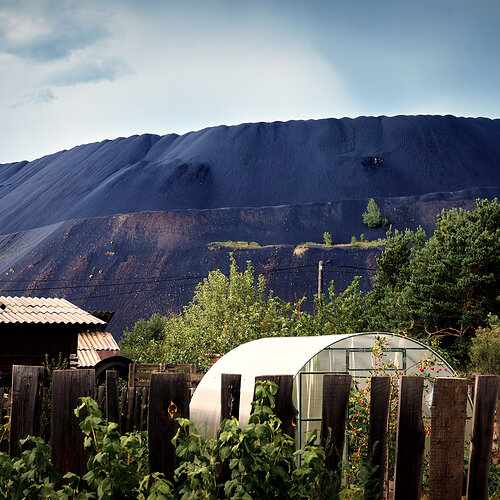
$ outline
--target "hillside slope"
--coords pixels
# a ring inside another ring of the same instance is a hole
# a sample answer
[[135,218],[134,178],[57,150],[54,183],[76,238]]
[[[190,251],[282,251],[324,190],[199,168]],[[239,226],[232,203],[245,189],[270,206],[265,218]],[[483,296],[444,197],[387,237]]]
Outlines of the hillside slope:
[[382,197],[396,197],[500,185],[500,120],[458,118],[450,116],[398,116],[394,117],[369,117],[249,124],[215,127],[183,135],[143,135],[81,146],[33,161],[0,165],[0,233],[6,234],[70,219],[139,212],[230,207],[257,207]]
[[88,310],[113,310],[117,312],[109,328],[117,337],[138,319],[156,313],[176,312],[191,299],[195,285],[212,269],[228,269],[230,248],[208,245],[215,241],[238,240],[255,241],[268,246],[258,249],[238,249],[234,251],[241,268],[249,258],[258,272],[263,272],[276,294],[288,300],[315,293],[318,260],[330,261],[325,270],[325,282],[334,279],[337,289],[343,289],[357,273],[363,277],[362,286],[367,290],[382,248],[318,247],[297,251],[296,244],[306,241],[322,242],[323,232],[330,231],[334,243],[346,243],[363,232],[369,241],[383,236],[387,228],[369,229],[363,225],[361,216],[370,196],[375,198],[383,214],[396,229],[415,228],[420,224],[431,234],[439,210],[459,206],[473,210],[475,199],[500,197],[500,120],[459,118],[448,116],[401,116],[387,117],[247,124],[231,127],[215,127],[179,136],[144,135],[85,145],[33,161],[0,165],[0,294],[63,297]]

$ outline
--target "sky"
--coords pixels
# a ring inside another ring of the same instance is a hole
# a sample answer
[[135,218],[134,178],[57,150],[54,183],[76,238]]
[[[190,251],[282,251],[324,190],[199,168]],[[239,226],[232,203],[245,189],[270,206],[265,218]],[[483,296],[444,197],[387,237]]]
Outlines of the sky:
[[351,117],[365,115],[432,114],[500,118],[500,2],[496,0],[326,0],[0,0],[0,163],[30,160],[81,144],[144,133],[179,134],[211,126],[266,121]]

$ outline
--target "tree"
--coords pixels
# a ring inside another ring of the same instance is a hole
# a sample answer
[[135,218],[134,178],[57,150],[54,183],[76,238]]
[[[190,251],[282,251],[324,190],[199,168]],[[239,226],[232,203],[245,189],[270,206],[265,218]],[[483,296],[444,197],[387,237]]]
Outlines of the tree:
[[210,272],[208,277],[197,285],[192,301],[184,307],[182,313],[168,318],[155,315],[148,321],[141,320],[130,330],[126,331],[120,346],[124,354],[139,362],[196,363],[202,371],[209,366],[208,356],[225,354],[242,343],[260,338],[274,336],[298,336],[343,333],[360,331],[366,323],[364,293],[359,290],[359,276],[345,291],[335,294],[333,281],[329,288],[329,301],[319,301],[316,296],[314,303],[314,315],[301,310],[305,297],[295,302],[286,302],[273,295],[272,291],[267,291],[264,277],[260,275],[256,277],[251,262],[247,262],[247,268],[240,272],[234,258],[230,253],[231,261],[229,275],[225,275],[219,270]]
[[386,224],[388,219],[382,218],[380,210],[374,199],[370,198],[369,202],[368,202],[366,210],[362,215],[363,219],[363,223],[367,225],[370,228],[376,228]]
[[417,336],[442,338],[441,344],[457,357],[464,366],[467,362],[470,341],[476,329],[486,325],[489,313],[500,314],[500,302],[498,298],[498,276],[500,257],[500,206],[496,198],[491,203],[486,200],[476,200],[477,208],[471,212],[460,209],[443,210],[438,217],[435,231],[432,237],[425,241],[425,235],[421,229],[414,233],[407,229],[403,234],[396,231],[394,235],[389,231],[386,249],[378,261],[379,268],[374,280],[374,286],[367,299],[371,314],[372,328],[388,328],[394,331],[403,330]]
[[330,233],[328,232],[324,232],[323,234],[324,244],[327,246],[332,246],[332,237]]

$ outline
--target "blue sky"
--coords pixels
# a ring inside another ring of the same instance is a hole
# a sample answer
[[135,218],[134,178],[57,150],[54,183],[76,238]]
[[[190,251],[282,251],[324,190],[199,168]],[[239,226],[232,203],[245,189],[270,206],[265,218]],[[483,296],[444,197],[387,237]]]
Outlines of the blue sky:
[[182,133],[214,125],[250,122],[369,115],[432,114],[500,118],[500,3],[496,0],[412,0],[329,0],[197,0],[0,0],[0,163],[35,158],[85,143],[142,133]]

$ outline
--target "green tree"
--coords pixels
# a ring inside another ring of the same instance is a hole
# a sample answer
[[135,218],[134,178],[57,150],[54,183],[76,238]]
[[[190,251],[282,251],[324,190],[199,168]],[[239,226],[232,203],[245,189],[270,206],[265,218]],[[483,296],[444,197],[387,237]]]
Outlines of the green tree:
[[434,235],[426,241],[424,232],[420,229],[416,232],[407,230],[403,233],[396,231],[393,236],[389,230],[386,249],[378,261],[379,268],[374,280],[374,286],[366,301],[371,309],[370,318],[374,329],[383,328],[395,331],[402,330],[417,336],[441,338],[441,345],[457,357],[463,367],[467,363],[470,341],[476,329],[486,325],[488,313],[500,314],[500,303],[498,296],[498,273],[500,258],[500,207],[496,199],[491,202],[487,200],[477,200],[477,208],[471,212],[460,209],[443,210],[438,217]]
[[164,340],[164,331],[169,319],[158,314],[153,314],[149,320],[141,319],[135,323],[132,330],[126,329],[120,343],[120,350],[123,355],[129,357],[135,361],[140,363],[153,362],[159,362],[163,360],[162,351],[162,347]]
[[373,198],[370,199],[367,205],[366,210],[362,215],[363,219],[363,223],[367,225],[370,228],[376,228],[382,225],[387,223],[387,219],[382,218],[381,212],[378,206]]
[[324,232],[323,234],[324,244],[327,246],[332,246],[332,237],[330,233],[328,232]]

